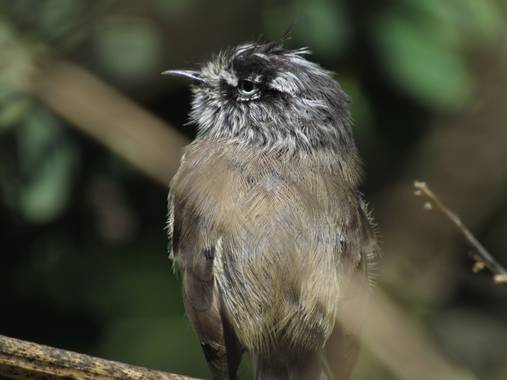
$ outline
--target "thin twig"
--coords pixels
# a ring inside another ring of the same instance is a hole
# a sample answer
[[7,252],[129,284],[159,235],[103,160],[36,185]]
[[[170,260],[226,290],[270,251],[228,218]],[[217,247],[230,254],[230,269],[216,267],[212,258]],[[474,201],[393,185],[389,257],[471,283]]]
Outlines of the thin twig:
[[0,376],[15,379],[63,379],[104,380],[108,379],[141,380],[190,380],[194,378],[149,369],[93,357],[60,349],[54,348],[0,335]]
[[459,217],[447,207],[442,202],[433,192],[425,182],[419,181],[415,181],[414,184],[416,196],[425,196],[431,201],[425,204],[425,209],[432,209],[432,204],[434,204],[462,233],[467,242],[474,248],[475,252],[470,256],[475,260],[474,271],[475,273],[485,267],[489,269],[494,276],[494,281],[497,283],[507,283],[507,271],[479,241],[463,223]]

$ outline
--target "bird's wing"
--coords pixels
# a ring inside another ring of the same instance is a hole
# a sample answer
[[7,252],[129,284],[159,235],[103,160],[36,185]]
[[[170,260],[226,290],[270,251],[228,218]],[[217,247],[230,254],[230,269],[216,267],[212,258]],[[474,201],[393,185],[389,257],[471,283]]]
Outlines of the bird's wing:
[[345,295],[341,301],[339,313],[332,335],[328,340],[325,348],[328,367],[334,379],[346,380],[350,379],[354,367],[359,353],[360,343],[360,331],[362,320],[365,316],[369,289],[372,279],[372,271],[378,251],[375,226],[368,212],[366,204],[360,195],[357,210],[354,217],[353,225],[357,226],[357,233],[356,238],[359,243],[356,247],[359,251],[361,260],[356,264],[345,291]]
[[219,237],[207,228],[202,217],[198,216],[186,202],[170,191],[169,200],[168,231],[170,256],[181,274],[182,279],[183,297],[186,312],[198,336],[207,361],[214,378],[234,378],[241,357],[242,351],[237,339],[224,314],[219,294],[213,274],[213,261]]
[[173,246],[174,238],[174,194],[171,188],[169,191],[167,203],[168,205],[168,210],[166,226],[167,233],[168,239],[168,248],[169,258],[174,261],[174,244]]

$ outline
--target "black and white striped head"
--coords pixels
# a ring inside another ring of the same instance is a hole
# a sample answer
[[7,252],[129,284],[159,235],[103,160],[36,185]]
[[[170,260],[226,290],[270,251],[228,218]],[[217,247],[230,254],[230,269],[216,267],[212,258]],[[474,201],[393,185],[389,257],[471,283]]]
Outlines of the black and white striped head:
[[305,58],[309,53],[307,49],[291,50],[284,49],[279,43],[248,43],[222,52],[203,65],[199,71],[177,70],[170,70],[163,73],[187,77],[194,81],[191,121],[196,123],[201,137],[229,139],[233,142],[256,145],[263,148],[291,152],[311,152],[317,149],[346,150],[353,148],[348,109],[348,98],[329,72]]

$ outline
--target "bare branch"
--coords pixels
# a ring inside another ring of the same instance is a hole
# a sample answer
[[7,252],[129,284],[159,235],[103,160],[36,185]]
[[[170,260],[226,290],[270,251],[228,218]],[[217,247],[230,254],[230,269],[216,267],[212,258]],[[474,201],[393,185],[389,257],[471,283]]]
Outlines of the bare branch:
[[425,209],[432,210],[432,203],[436,206],[438,210],[444,214],[461,232],[466,240],[473,248],[475,252],[470,256],[476,261],[473,269],[475,273],[485,267],[489,269],[494,276],[494,281],[497,283],[507,283],[507,271],[477,239],[463,223],[459,217],[447,207],[442,202],[432,191],[426,183],[421,181],[414,181],[414,187],[416,188],[415,195],[418,196],[424,196],[430,200],[430,202],[425,203]]
[[98,380],[113,379],[136,380],[192,380],[193,378],[153,370],[98,358],[20,340],[0,335],[0,376],[16,379],[69,379]]

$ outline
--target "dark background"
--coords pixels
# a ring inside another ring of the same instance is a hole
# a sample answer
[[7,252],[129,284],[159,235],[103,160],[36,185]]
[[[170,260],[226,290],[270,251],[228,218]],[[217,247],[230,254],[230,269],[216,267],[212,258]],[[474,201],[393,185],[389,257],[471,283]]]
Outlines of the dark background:
[[[167,68],[194,68],[221,48],[257,38],[278,39],[291,27],[290,47],[308,46],[314,53],[311,58],[333,72],[351,97],[356,138],[363,157],[366,175],[362,189],[375,211],[384,254],[377,272],[377,288],[389,296],[408,320],[414,321],[443,359],[481,379],[507,379],[507,287],[494,284],[489,273],[472,274],[468,248],[460,235],[437,213],[423,211],[421,199],[413,197],[412,180],[424,178],[499,260],[507,265],[507,29],[504,2],[489,0],[312,0],[265,1],[203,0],[92,1],[78,0],[0,0],[0,267],[1,273],[0,334],[148,367],[202,377],[209,376],[198,343],[183,313],[178,280],[167,257],[165,224],[167,186],[177,160],[154,180],[139,163],[133,165],[127,149],[116,151],[104,136],[109,134],[119,143],[129,132],[111,128],[107,122],[91,124],[93,138],[78,125],[86,123],[86,111],[70,119],[60,108],[65,102],[50,105],[48,93],[34,91],[30,84],[51,76],[56,62],[71,62],[166,122],[167,136],[194,136],[194,126],[185,126],[190,100],[186,83],[158,75]],[[364,348],[355,379],[403,379],[377,351]],[[129,118],[128,111],[89,96],[72,77],[50,81],[56,88],[80,95],[111,117]],[[135,126],[149,137],[149,124]],[[241,370],[244,378],[249,376],[248,364]],[[179,150],[172,150],[167,157],[177,157]]]

